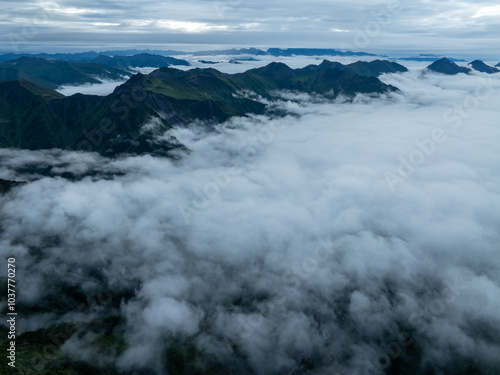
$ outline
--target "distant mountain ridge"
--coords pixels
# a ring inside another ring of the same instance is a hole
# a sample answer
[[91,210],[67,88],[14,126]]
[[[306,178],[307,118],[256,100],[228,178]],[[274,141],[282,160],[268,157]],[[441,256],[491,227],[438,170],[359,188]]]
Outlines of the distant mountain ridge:
[[[299,92],[322,94],[333,98],[339,95],[353,96],[359,93],[376,94],[397,91],[395,87],[383,83],[375,77],[366,77],[334,68],[308,71],[291,68],[281,63],[272,63],[267,66],[236,74],[226,74],[213,69],[193,69],[186,71],[170,68],[161,68],[148,75],[136,74],[107,97],[77,94],[67,98],[52,90],[38,86],[25,80],[0,82],[0,134],[0,147],[10,147],[28,149],[64,148],[96,151],[112,157],[121,153],[149,153],[165,155],[182,146],[175,139],[158,141],[153,135],[160,134],[172,126],[188,124],[195,120],[221,122],[233,116],[243,116],[249,113],[264,113],[267,107],[260,102],[241,95],[242,92],[252,92],[273,101],[276,97],[275,92],[281,90],[291,90]],[[155,124],[152,131],[145,131],[142,126],[152,120]]]
[[110,66],[114,68],[127,70],[131,67],[149,67],[158,68],[167,67],[172,65],[177,66],[189,66],[190,64],[186,60],[176,59],[176,58],[144,53],[130,56],[113,56],[113,57],[101,55],[91,60],[92,63],[97,63]]
[[341,51],[333,49],[309,48],[288,48],[284,49],[276,48],[270,48],[267,50],[267,54],[277,57],[282,56],[320,56],[377,56],[377,55],[364,52]]
[[[440,56],[432,54],[419,54],[421,55],[410,57],[404,57],[398,58],[398,60],[405,61],[411,61],[430,62],[434,62],[439,60],[443,58],[445,56]],[[466,61],[466,60],[447,57],[447,59],[453,62],[462,62]]]
[[191,53],[194,56],[206,56],[227,55],[259,55],[264,56],[269,54],[261,49],[253,48],[243,48],[239,49],[231,48],[232,49],[220,50],[215,50],[199,51]]
[[408,72],[407,68],[397,63],[384,60],[376,60],[368,62],[360,61],[346,65],[344,65],[338,62],[332,62],[324,59],[320,65],[309,65],[302,69],[308,71],[314,70],[337,69],[368,77],[377,77],[386,73],[393,73]]
[[229,48],[231,49],[211,50],[188,52],[169,50],[116,50],[105,51],[99,52],[93,51],[74,53],[53,53],[55,54],[40,53],[36,54],[32,53],[7,53],[0,55],[0,61],[5,61],[14,60],[23,57],[31,57],[49,59],[54,59],[71,62],[84,63],[88,63],[100,56],[117,57],[129,57],[135,55],[145,54],[163,56],[176,56],[181,55],[204,56],[229,55],[235,55],[273,56],[277,57],[284,56],[360,56],[377,56],[377,55],[365,52],[342,51],[334,49],[322,48],[270,48],[266,50],[255,48]]
[[164,56],[184,55],[187,54],[186,52],[170,50],[135,50],[114,50],[97,52],[93,51],[73,53],[55,53],[51,54],[45,53],[40,53],[36,54],[32,53],[10,53],[0,54],[0,61],[5,61],[14,60],[23,57],[32,57],[48,59],[53,59],[71,62],[77,62],[84,63],[89,62],[93,59],[101,55],[113,57],[114,56],[131,56],[144,53],[149,54]]

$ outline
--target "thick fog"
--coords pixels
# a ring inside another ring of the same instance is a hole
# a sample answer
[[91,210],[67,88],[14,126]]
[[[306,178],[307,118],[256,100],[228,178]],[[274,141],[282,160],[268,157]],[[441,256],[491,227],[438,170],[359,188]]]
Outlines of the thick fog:
[[92,84],[76,85],[65,85],[61,86],[56,90],[60,93],[66,96],[69,96],[78,93],[89,95],[105,96],[113,92],[116,87],[124,83],[127,80],[102,80],[101,83]]
[[[167,374],[170,348],[187,346],[196,351],[198,364],[217,363],[235,374],[380,374],[456,373],[472,364],[484,374],[498,374],[500,341],[500,129],[498,118],[500,78],[481,74],[450,76],[421,73],[419,66],[404,74],[382,76],[382,80],[399,88],[401,92],[379,97],[360,96],[351,102],[340,98],[334,103],[306,95],[284,94],[278,106],[289,111],[286,117],[253,116],[233,119],[211,131],[197,124],[169,131],[191,150],[176,161],[145,156],[106,160],[94,154],[56,151],[36,152],[1,150],[0,178],[31,181],[1,197],[0,210],[2,263],[9,256],[16,256],[19,302],[27,312],[17,326],[24,331],[66,322],[77,322],[79,329],[61,348],[72,357],[102,363],[113,363],[123,370]],[[105,317],[121,318],[114,331],[125,336],[125,350],[103,354],[94,346],[94,339],[105,331]],[[52,168],[52,179],[41,175]]]

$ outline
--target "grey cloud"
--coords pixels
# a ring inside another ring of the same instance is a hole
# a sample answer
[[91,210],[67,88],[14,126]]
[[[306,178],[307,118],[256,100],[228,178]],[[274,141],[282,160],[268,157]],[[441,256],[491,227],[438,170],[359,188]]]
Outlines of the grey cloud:
[[[181,43],[240,44],[268,47],[297,45],[340,48],[343,42],[353,44],[358,32],[364,30],[378,19],[388,20],[381,27],[383,34],[376,34],[367,46],[354,46],[355,48],[382,51],[386,48],[413,49],[425,48],[430,51],[445,47],[458,52],[466,53],[473,49],[478,52],[490,50],[497,44],[497,39],[491,36],[497,25],[497,16],[472,18],[481,7],[497,5],[492,1],[477,3],[469,1],[413,2],[378,2],[316,1],[308,2],[273,1],[262,3],[233,0],[221,1],[127,2],[100,2],[58,1],[59,6],[45,4],[45,12],[38,3],[7,3],[0,29],[3,42],[9,42],[8,33],[21,34],[24,27],[35,26],[38,33],[30,36],[28,42],[41,43],[71,41],[79,42],[86,41],[87,45],[123,43],[128,39],[133,43]],[[174,27],[158,23],[165,20],[196,23],[203,28],[193,33],[193,24],[180,31]],[[464,47],[461,42],[464,37],[470,38],[475,42]],[[434,35],[421,35],[423,30]],[[41,14],[46,21],[40,22]],[[346,32],[331,32],[332,29]],[[79,8],[89,12],[78,12]],[[218,30],[213,27],[227,27]]]

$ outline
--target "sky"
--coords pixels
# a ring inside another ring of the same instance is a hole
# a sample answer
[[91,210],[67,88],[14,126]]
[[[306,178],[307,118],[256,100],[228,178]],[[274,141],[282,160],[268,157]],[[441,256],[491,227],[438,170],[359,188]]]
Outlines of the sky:
[[[96,154],[58,150],[0,150],[0,178],[31,182],[6,194],[0,201],[0,268],[6,269],[5,258],[14,256],[22,287],[17,297],[25,312],[17,327],[20,333],[62,322],[77,322],[82,329],[60,349],[75,359],[111,364],[140,373],[167,374],[162,359],[166,348],[190,344],[204,358],[223,364],[230,374],[302,374],[309,363],[315,366],[308,374],[382,375],[389,364],[412,374],[456,373],[459,366],[474,362],[482,374],[497,374],[500,366],[500,256],[500,160],[498,115],[500,76],[478,73],[449,76],[422,72],[423,64],[414,64],[408,73],[382,75],[381,80],[401,90],[377,97],[360,95],[350,102],[341,97],[333,102],[315,96],[287,93],[271,106],[290,115],[280,117],[263,115],[234,118],[213,128],[199,123],[169,130],[163,137],[174,136],[191,150],[176,161],[147,155],[107,159]],[[103,352],[93,343],[107,329],[99,323],[110,317],[122,319],[116,330],[126,339],[124,352]],[[74,179],[38,175],[40,170],[51,170],[54,176],[73,175]],[[67,290],[80,292],[88,298],[84,303]],[[29,367],[41,359],[35,356],[24,364]]]
[[491,56],[495,54],[500,42],[500,6],[496,1],[426,0],[361,0],[355,1],[333,0],[274,0],[264,1],[226,0],[217,1],[183,0],[160,1],[70,0],[7,0],[2,2],[2,11],[0,17],[0,50],[11,51],[34,49],[47,51],[130,46],[176,47],[184,50],[197,49],[201,46],[310,47],[322,47],[392,53],[434,52],[451,54]]

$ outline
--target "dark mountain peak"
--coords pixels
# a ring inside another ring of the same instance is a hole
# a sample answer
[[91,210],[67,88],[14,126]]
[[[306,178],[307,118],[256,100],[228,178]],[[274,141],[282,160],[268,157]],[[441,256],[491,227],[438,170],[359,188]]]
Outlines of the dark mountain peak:
[[193,69],[188,71],[184,71],[179,69],[167,67],[164,67],[157,69],[150,73],[149,76],[156,78],[167,79],[176,79],[180,77],[186,77],[186,75],[190,73],[188,72],[192,72],[197,69]]
[[280,62],[272,62],[266,66],[248,71],[243,74],[254,74],[260,78],[264,78],[267,84],[271,84],[276,89],[295,89],[300,90],[301,88],[295,86],[296,82],[295,77],[296,72],[285,64]]
[[407,68],[400,64],[386,60],[376,59],[377,60],[367,61],[359,61],[349,64],[351,66],[357,65],[361,65],[377,67],[381,68],[388,67],[401,71],[408,71]]
[[344,65],[338,62],[334,62],[324,59],[320,65],[309,65],[301,70],[307,71],[331,69],[336,69],[352,73],[366,77],[377,77],[385,73],[389,73],[408,72],[407,68],[397,63],[384,60],[376,60],[368,62],[362,61],[355,62],[348,65]]
[[267,75],[279,73],[286,73],[291,72],[294,70],[285,64],[280,62],[271,62],[271,63],[261,68],[254,69],[254,71],[261,75]]
[[333,62],[326,59],[324,59],[320,65],[319,63],[319,67],[324,68],[335,68],[344,67],[346,66],[338,62]]
[[397,73],[406,72],[409,70],[405,67],[397,63],[386,60],[375,60],[368,62],[364,61],[360,61],[347,65],[350,71],[363,76],[372,77],[377,77],[382,74],[389,73]]
[[468,64],[474,69],[474,70],[485,73],[490,74],[492,74],[500,72],[500,70],[490,66],[484,63],[483,61],[479,60],[475,60]]
[[151,81],[151,76],[140,73],[137,73],[132,76],[124,83],[120,85],[115,88],[114,92],[120,92],[125,90],[129,90],[133,87],[135,89],[149,85]]
[[455,75],[461,73],[469,74],[471,71],[471,69],[465,67],[461,67],[447,58],[443,58],[436,61],[427,67],[428,70],[448,75]]
[[285,70],[292,70],[289,66],[284,63],[280,62],[272,62],[266,66],[270,69],[276,70],[274,69]]
[[325,59],[318,65],[311,64],[299,70],[306,71],[315,71],[320,70],[333,69],[346,70],[346,66],[338,62],[333,62],[326,59]]
[[198,68],[192,69],[189,71],[183,73],[188,74],[192,73],[196,74],[211,74],[213,75],[220,74],[220,71],[210,67],[205,68],[201,68],[197,67]]
[[147,78],[147,76],[149,75],[145,74],[139,72],[135,74],[131,76],[132,77],[128,80],[131,81],[138,80],[142,80],[146,78]]

